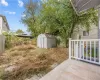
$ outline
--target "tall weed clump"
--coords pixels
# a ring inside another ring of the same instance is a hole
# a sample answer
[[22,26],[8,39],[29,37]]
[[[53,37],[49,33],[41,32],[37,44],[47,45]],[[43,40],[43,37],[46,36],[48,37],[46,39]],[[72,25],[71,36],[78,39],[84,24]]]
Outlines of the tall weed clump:
[[32,44],[34,41],[34,45],[35,43],[34,39],[26,38],[21,37],[17,37],[14,33],[4,33],[5,37],[5,48],[8,49],[9,49],[16,46],[25,45]]

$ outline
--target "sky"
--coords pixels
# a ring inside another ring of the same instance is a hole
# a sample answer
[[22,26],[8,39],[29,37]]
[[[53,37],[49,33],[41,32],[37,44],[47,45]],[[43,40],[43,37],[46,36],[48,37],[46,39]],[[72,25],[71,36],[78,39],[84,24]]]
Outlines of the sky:
[[[24,24],[21,23],[21,17],[24,17],[25,15],[23,15],[23,13],[25,9],[24,9],[24,2],[23,1],[25,1],[25,0],[0,0],[0,14],[4,15],[4,16],[6,16],[11,31],[16,31],[16,30],[21,29],[25,32],[27,32],[27,27]],[[39,3],[41,0],[33,0],[34,2],[38,2]],[[42,1],[43,1],[43,0]]]

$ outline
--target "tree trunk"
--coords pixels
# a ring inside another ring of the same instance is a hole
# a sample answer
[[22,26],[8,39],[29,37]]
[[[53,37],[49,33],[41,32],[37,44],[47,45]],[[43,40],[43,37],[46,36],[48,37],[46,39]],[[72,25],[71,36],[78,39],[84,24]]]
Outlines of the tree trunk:
[[67,38],[65,44],[66,42],[66,48],[68,48],[68,43],[69,43]]

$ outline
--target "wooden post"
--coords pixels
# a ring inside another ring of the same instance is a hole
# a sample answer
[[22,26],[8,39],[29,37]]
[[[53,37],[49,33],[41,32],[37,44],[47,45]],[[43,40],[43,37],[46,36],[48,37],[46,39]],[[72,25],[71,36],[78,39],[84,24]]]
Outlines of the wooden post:
[[4,52],[5,50],[5,37],[2,35],[0,35],[0,54]]
[[69,38],[69,59],[71,59],[71,38]]

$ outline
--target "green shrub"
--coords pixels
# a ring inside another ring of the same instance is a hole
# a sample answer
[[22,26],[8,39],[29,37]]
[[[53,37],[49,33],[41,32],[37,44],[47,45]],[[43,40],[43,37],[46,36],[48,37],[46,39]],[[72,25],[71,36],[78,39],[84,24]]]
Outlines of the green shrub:
[[33,39],[33,40],[29,38],[26,38],[18,37],[11,33],[4,33],[6,39],[5,40],[5,45],[6,49],[9,49],[16,46],[22,45],[35,44],[36,46],[36,39]]

